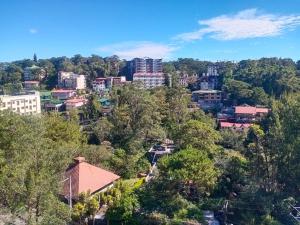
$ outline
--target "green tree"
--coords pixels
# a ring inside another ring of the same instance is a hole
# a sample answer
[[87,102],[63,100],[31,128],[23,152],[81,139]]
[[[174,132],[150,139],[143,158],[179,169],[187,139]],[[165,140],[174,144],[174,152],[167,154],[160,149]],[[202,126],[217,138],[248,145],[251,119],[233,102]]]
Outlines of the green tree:
[[189,120],[182,128],[178,136],[178,140],[181,147],[182,148],[188,148],[186,147],[191,146],[193,147],[209,153],[213,153],[217,150],[217,146],[216,144],[220,139],[221,138],[218,132],[213,128],[211,124],[195,120]]
[[176,153],[170,156],[166,156],[159,160],[158,167],[160,172],[160,176],[167,180],[165,181],[172,186],[169,188],[174,188],[174,191],[177,191],[189,197],[198,197],[197,194],[204,195],[209,195],[212,189],[216,183],[218,175],[218,171],[215,167],[213,162],[204,151],[199,150],[194,148],[187,148]]
[[33,60],[36,64],[37,62],[37,56],[35,52],[33,56]]
[[138,210],[139,206],[139,204],[138,200],[134,194],[126,194],[122,196],[120,200],[114,203],[108,210],[106,215],[108,220],[110,224],[120,224],[124,225],[129,224],[133,224],[134,221],[133,216],[134,218],[134,213]]
[[1,138],[0,145],[1,164],[0,177],[0,202],[7,207],[13,212],[22,212],[26,219],[26,224],[37,224],[42,223],[43,219],[49,216],[56,219],[60,223],[67,222],[66,215],[63,215],[67,206],[59,205],[61,213],[55,213],[58,202],[58,195],[60,188],[60,182],[61,176],[71,159],[72,153],[68,150],[60,148],[51,140],[46,137],[46,131],[41,118],[35,117],[22,117],[11,113],[1,112],[0,117],[0,134]]

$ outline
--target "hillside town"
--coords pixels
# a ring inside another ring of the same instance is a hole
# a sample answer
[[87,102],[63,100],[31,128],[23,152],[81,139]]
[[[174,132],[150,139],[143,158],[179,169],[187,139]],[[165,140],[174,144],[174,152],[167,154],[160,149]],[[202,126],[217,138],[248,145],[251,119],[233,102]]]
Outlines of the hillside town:
[[141,1],[123,0],[107,1],[77,0],[73,1],[53,0],[8,0],[0,3],[0,225],[300,225],[300,42],[300,9],[298,0],[275,1],[249,0],[242,1],[194,0],[181,1],[163,0]]

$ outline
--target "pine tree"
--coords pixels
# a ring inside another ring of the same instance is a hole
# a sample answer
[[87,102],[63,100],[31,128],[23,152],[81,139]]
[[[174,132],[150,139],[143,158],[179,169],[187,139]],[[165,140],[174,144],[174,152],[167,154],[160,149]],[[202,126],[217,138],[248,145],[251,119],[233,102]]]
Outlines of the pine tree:
[[37,62],[37,57],[36,53],[34,53],[33,60],[35,62]]

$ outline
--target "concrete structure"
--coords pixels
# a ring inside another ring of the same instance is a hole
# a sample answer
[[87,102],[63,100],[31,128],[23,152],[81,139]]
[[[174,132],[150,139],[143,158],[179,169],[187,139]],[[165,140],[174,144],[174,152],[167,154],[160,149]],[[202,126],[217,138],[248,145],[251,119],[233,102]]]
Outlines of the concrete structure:
[[96,79],[92,84],[94,92],[95,91],[99,93],[105,91],[106,89],[110,89],[114,86],[122,85],[126,83],[126,78],[125,76],[122,76],[118,77],[106,77],[96,78]]
[[151,164],[154,165],[157,161],[160,156],[173,153],[173,150],[174,152],[176,146],[174,145],[174,141],[169,139],[165,139],[162,143],[159,143],[151,147],[149,151],[148,151],[151,155],[152,160]]
[[209,66],[207,70],[207,73],[203,73],[199,80],[199,87],[201,90],[205,90],[216,89],[218,85],[219,75],[217,71],[217,67],[213,66]]
[[35,91],[31,92],[27,92],[14,95],[0,95],[0,110],[10,110],[16,113],[23,115],[27,115],[40,114],[41,112],[40,96],[39,92]]
[[94,91],[99,93],[105,90],[106,88],[106,78],[96,78],[96,79],[92,84],[93,89]]
[[34,65],[30,67],[26,67],[24,70],[24,79],[25,81],[34,80],[40,80],[44,79],[46,75],[46,71],[42,68],[35,65]]
[[65,197],[69,198],[71,193],[71,199],[77,199],[80,193],[86,192],[90,191],[91,194],[104,191],[113,186],[114,182],[120,178],[119,176],[111,172],[92,165],[86,162],[85,157],[76,157],[74,163],[69,167],[65,173],[65,178],[72,182],[64,182],[63,193],[62,193]]
[[208,109],[221,106],[222,96],[222,92],[218,90],[198,90],[192,92],[192,100],[193,102],[197,102],[200,108],[207,109]]
[[67,90],[63,89],[59,89],[57,90],[53,90],[51,93],[53,98],[61,100],[65,100],[70,98],[76,95],[76,91],[74,90]]
[[52,99],[44,103],[43,109],[48,112],[50,111],[54,111],[57,112],[62,111],[63,105],[63,101],[56,99]]
[[75,109],[84,105],[88,102],[86,101],[88,100],[80,98],[77,98],[73,99],[69,99],[65,101],[66,111],[71,111],[69,110]]
[[68,88],[72,89],[81,90],[86,88],[86,80],[85,75],[79,75],[72,72],[68,72],[60,71],[58,74],[58,87],[63,88]]
[[116,86],[121,85],[126,83],[126,78],[125,76],[121,76],[119,77],[107,77],[106,80],[106,88],[110,89],[114,86]]
[[190,84],[196,83],[198,79],[198,76],[195,74],[194,74],[191,76],[190,77],[187,73],[183,73],[179,71],[177,71],[177,74],[179,78],[178,77],[178,81],[179,85],[186,87]]
[[38,81],[24,81],[23,86],[24,84],[24,89],[31,90],[33,90],[39,88],[39,86],[40,82]]
[[146,88],[153,88],[161,86],[164,86],[166,82],[166,78],[164,74],[162,73],[135,73],[133,76],[133,81],[136,82],[141,82],[145,89]]
[[143,58],[136,58],[131,61],[131,66],[130,64],[132,74],[137,73],[161,73],[163,72],[162,65],[162,59]]

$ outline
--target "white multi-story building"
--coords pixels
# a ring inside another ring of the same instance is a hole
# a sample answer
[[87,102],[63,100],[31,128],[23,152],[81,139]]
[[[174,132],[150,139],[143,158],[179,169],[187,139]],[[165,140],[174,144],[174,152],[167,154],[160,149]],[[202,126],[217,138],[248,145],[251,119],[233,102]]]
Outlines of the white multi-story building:
[[60,71],[58,74],[58,86],[62,88],[68,88],[72,89],[81,90],[86,88],[86,79],[84,75],[79,75],[72,72],[66,72]]
[[165,85],[166,81],[165,75],[162,73],[135,73],[133,76],[133,81],[136,82],[140,82],[143,84],[144,88],[153,88]]
[[12,95],[0,95],[0,110],[10,110],[16,113],[23,115],[41,114],[41,111],[40,96],[39,92],[35,91],[33,92],[29,92]]

